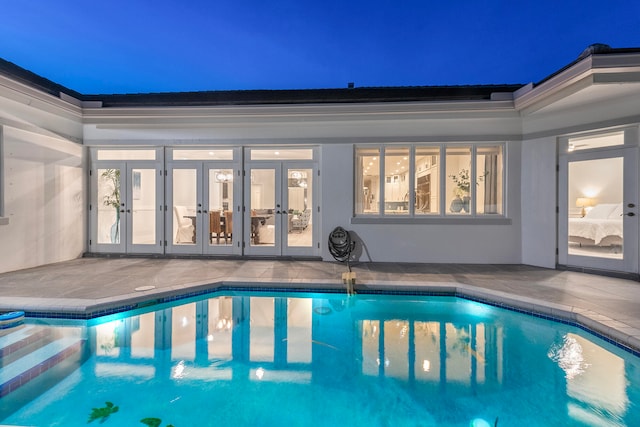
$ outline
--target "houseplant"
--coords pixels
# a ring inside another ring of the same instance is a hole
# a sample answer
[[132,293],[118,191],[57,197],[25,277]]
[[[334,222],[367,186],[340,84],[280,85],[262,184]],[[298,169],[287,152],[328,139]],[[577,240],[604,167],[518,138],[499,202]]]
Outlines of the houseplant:
[[[450,208],[451,212],[459,212],[462,210],[467,213],[470,212],[469,206],[470,200],[470,190],[471,182],[469,169],[462,169],[456,174],[449,175],[455,185],[454,191],[453,192],[455,197],[452,202]],[[478,177],[476,185],[483,181],[484,177],[489,173],[486,172]]]
[[111,243],[119,243],[120,205],[120,169],[107,169],[101,174],[101,178],[109,184],[107,184],[111,192],[104,195],[103,200],[103,205],[106,206],[115,208],[116,212],[116,219],[114,223],[111,227],[110,233]]

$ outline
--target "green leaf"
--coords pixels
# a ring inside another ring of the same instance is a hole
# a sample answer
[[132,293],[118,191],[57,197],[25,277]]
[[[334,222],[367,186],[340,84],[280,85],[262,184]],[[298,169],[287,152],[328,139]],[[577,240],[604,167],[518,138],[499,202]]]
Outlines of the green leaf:
[[112,403],[113,402],[105,402],[105,407],[99,408],[92,408],[92,411],[89,416],[87,423],[90,423],[95,420],[100,420],[99,423],[104,423],[108,419],[111,414],[118,412],[119,408]]
[[161,419],[157,418],[155,418],[149,417],[151,418],[145,418],[140,421],[142,423],[150,427],[159,427],[161,423]]

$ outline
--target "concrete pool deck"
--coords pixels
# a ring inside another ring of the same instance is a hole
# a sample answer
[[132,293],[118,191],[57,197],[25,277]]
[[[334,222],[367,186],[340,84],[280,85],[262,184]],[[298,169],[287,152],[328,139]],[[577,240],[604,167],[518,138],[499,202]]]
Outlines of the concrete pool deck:
[[[114,258],[83,258],[75,260],[0,274],[0,311],[21,310],[41,316],[60,314],[77,317],[94,317],[103,313],[183,295],[201,293],[221,287],[235,287],[334,290],[346,289],[341,282],[341,274],[347,270],[345,265],[318,261],[203,259]],[[416,264],[392,263],[357,263],[352,267],[357,276],[356,291],[393,290],[457,295],[574,322],[636,352],[640,352],[640,283],[632,280],[519,265]]]

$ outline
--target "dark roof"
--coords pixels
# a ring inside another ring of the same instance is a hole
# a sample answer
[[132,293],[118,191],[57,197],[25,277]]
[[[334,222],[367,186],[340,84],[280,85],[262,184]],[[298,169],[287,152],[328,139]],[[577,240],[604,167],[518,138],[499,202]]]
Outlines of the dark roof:
[[45,78],[0,58],[0,73],[54,96],[59,97],[61,92],[71,96],[81,101],[102,101],[102,107],[180,106],[212,106],[235,105],[287,104],[336,103],[394,102],[468,100],[481,100],[490,99],[492,93],[501,92],[512,92],[520,88],[522,84],[447,86],[381,87],[366,87],[326,89],[264,90],[247,90],[179,92],[123,94],[82,94]]
[[25,69],[13,63],[0,58],[0,74],[8,76],[15,80],[59,98],[61,92],[65,93],[77,99],[82,99],[82,95],[80,93],[65,87]]
[[[373,87],[355,87],[328,89],[262,90],[209,91],[124,94],[81,94],[0,58],[0,74],[6,75],[25,84],[57,97],[64,93],[82,101],[100,101],[103,107],[181,106],[211,106],[234,105],[344,103],[393,102],[485,100],[490,99],[492,93],[514,92],[524,85],[520,84],[450,86]],[[577,59],[534,85],[534,87],[552,78],[590,55],[633,53],[640,53],[640,48],[615,48],[602,44],[594,44],[586,48]]]
[[82,100],[93,101],[102,101],[104,107],[167,106],[199,106],[281,104],[352,103],[381,102],[398,102],[452,100],[477,100],[490,99],[492,93],[499,92],[512,92],[520,88],[522,84],[512,85],[452,86],[385,87],[365,87],[334,89],[269,90],[208,91],[196,92],[152,93],[113,95],[85,95]]

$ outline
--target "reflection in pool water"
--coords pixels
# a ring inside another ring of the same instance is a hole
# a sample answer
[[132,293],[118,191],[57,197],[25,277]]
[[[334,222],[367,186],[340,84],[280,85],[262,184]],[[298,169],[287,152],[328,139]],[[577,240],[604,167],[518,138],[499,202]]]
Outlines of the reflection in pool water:
[[[287,425],[494,426],[640,425],[640,363],[637,358],[577,328],[465,300],[450,297],[352,296],[309,294],[238,294],[163,306],[155,311],[125,313],[87,322],[66,322],[53,330],[39,322],[26,323],[18,333],[25,337],[39,333],[50,342],[53,335],[66,345],[79,349],[44,373],[0,399],[0,423],[16,425],[85,426],[92,408],[100,408],[110,401],[120,409],[105,420],[104,425],[142,425],[141,419],[156,418],[177,427],[194,425],[273,426]],[[19,360],[5,355],[2,370]],[[0,383],[6,383],[9,375],[0,370]]]

